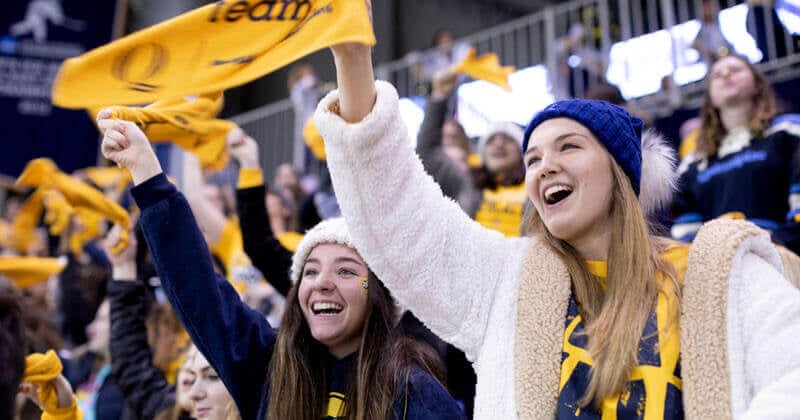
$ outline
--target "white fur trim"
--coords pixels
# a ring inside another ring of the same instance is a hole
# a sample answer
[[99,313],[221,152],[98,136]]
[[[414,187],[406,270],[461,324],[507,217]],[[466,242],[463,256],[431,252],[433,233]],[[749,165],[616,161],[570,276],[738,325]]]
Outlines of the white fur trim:
[[314,247],[323,243],[333,243],[345,245],[355,250],[356,248],[343,218],[339,217],[325,220],[319,223],[305,234],[292,258],[292,265],[290,275],[293,284],[297,283],[301,275],[302,268],[307,257]]
[[766,233],[757,237],[747,238],[734,258],[729,287],[729,296],[727,318],[729,343],[728,351],[731,374],[733,413],[735,418],[748,419],[800,419],[800,401],[797,397],[800,384],[800,348],[796,345],[800,331],[800,292],[783,277],[781,260]]
[[642,136],[642,163],[639,200],[641,208],[646,216],[650,216],[670,203],[676,188],[677,180],[675,152],[665,138],[652,129],[647,129]]

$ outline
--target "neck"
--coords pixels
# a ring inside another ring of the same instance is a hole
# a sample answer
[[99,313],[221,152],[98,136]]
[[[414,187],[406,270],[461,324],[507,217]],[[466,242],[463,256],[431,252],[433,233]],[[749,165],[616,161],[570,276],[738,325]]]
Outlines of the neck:
[[736,128],[743,127],[748,127],[753,107],[751,102],[748,101],[739,105],[721,107],[719,110],[720,119],[727,132]]
[[581,258],[587,261],[607,261],[610,247],[611,237],[611,231],[607,223],[603,226],[599,226],[578,238],[567,241],[571,246],[576,249]]
[[328,347],[328,351],[335,359],[341,360],[351,355],[357,351],[358,345],[354,346],[336,346]]

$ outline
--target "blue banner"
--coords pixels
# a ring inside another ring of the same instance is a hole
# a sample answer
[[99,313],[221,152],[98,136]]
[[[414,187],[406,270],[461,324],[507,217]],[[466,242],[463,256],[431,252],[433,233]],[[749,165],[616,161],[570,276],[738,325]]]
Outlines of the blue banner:
[[53,80],[63,60],[83,53],[111,41],[114,32],[115,18],[120,2],[112,0],[5,0],[0,15],[0,143],[2,147],[0,154],[0,175],[17,177],[28,161],[37,157],[51,157],[65,173],[97,164],[99,134],[87,112],[62,109],[51,104],[50,95]]

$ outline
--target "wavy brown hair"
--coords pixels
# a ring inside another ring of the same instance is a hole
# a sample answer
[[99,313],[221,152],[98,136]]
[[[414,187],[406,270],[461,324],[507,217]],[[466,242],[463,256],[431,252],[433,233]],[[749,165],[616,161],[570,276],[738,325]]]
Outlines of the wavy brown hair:
[[[716,58],[712,63],[710,69],[722,58],[733,57],[739,60],[745,64],[753,76],[755,84],[755,93],[752,99],[753,107],[748,126],[750,132],[756,138],[760,137],[778,111],[775,96],[769,83],[763,75],[745,57],[734,54]],[[712,103],[710,93],[710,88],[707,88],[704,97],[704,101],[700,113],[702,123],[696,147],[698,153],[706,157],[712,157],[716,155],[719,144],[728,132],[722,123],[719,111]],[[711,73],[709,69],[709,80]]]
[[[663,290],[673,290],[676,295],[674,302],[680,301],[676,271],[669,262],[659,257],[670,241],[650,235],[650,227],[642,211],[637,197],[622,168],[608,155],[611,165],[614,183],[612,194],[612,205],[608,216],[611,221],[611,237],[608,255],[608,272],[605,292],[594,275],[589,272],[583,259],[575,248],[565,241],[555,237],[549,232],[533,206],[528,206],[523,219],[523,229],[541,236],[546,244],[563,259],[570,275],[572,292],[583,320],[588,341],[588,350],[593,361],[590,381],[586,393],[579,402],[583,406],[593,403],[598,407],[605,398],[613,396],[623,391],[629,381],[631,371],[638,363],[638,349],[646,323],[655,306],[659,292]],[[674,283],[672,288],[662,287],[662,281],[656,274],[661,272]],[[678,308],[671,308],[676,317],[666,323],[667,329],[677,321]]]
[[[345,394],[347,398],[347,419],[383,419],[392,418],[393,407],[398,395],[404,389],[414,364],[432,374],[439,382],[443,382],[444,372],[440,362],[431,348],[400,334],[395,327],[396,318],[394,300],[389,292],[370,270],[368,277],[368,306],[358,350],[351,366]],[[300,419],[317,420],[324,417],[324,410],[328,397],[327,370],[327,348],[312,337],[297,297],[299,281],[289,292],[286,299],[286,309],[282,319],[269,369],[270,383],[268,419]]]

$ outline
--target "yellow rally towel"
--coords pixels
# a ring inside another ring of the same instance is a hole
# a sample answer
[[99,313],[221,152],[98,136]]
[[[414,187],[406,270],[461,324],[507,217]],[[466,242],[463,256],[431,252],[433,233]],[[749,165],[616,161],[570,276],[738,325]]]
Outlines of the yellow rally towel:
[[42,420],[55,420],[82,419],[83,415],[81,411],[77,406],[77,400],[73,397],[71,406],[58,408],[58,397],[56,389],[51,382],[61,374],[63,368],[59,358],[53,350],[50,350],[45,353],[34,353],[27,356],[23,382],[29,382],[38,386],[37,395],[43,407]]
[[312,117],[310,117],[303,127],[303,136],[306,144],[309,148],[314,156],[319,160],[324,161],[326,160],[326,155],[324,141],[315,124]]
[[75,209],[75,216],[78,221],[78,229],[72,233],[69,239],[69,246],[71,251],[78,256],[82,255],[84,247],[89,241],[101,238],[100,226],[103,221],[103,215],[83,207],[79,207]]
[[[132,179],[128,170],[124,168],[113,166],[108,167],[88,167],[83,170],[89,180],[102,189],[111,188],[121,189],[128,185]],[[92,117],[92,118],[96,117],[96,112]]]
[[118,252],[127,247],[127,231],[130,227],[130,219],[128,214],[121,206],[105,197],[100,191],[58,170],[57,166],[48,158],[39,158],[30,161],[16,181],[15,185],[34,187],[38,189],[54,189],[61,193],[68,203],[75,208],[82,207],[99,213],[124,228],[120,237],[120,241],[111,251]]
[[49,230],[52,235],[59,235],[63,233],[69,225],[72,216],[75,212],[75,210],[61,193],[54,189],[50,188],[40,188],[36,193],[42,192],[42,201],[43,205],[46,210],[44,220],[45,224],[49,225]]
[[476,79],[484,80],[499,86],[511,92],[511,87],[508,81],[508,76],[515,71],[515,67],[511,66],[501,66],[498,58],[495,53],[488,53],[476,58],[476,52],[475,48],[471,48],[468,54],[463,61],[454,68],[454,73],[464,73]]
[[56,258],[25,257],[9,256],[0,256],[0,274],[9,278],[17,288],[22,289],[42,282],[46,280],[51,276],[59,273],[63,270],[66,264],[62,261]]
[[214,118],[221,111],[223,104],[222,91],[188,98],[167,99],[155,102],[143,108],[120,106],[107,107],[112,113],[113,118],[131,121],[138,125],[152,142],[170,142],[196,155],[203,167],[218,170],[224,169],[228,162],[226,139],[228,132],[238,126],[233,122]]
[[218,91],[243,84],[269,73],[313,52],[332,45],[347,42],[355,42],[374,45],[375,41],[365,0],[247,0],[237,1],[225,0],[212,3],[122,38],[64,62],[54,82],[52,94],[53,104],[69,108],[88,108],[93,106],[145,104],[161,99]]
[[34,193],[21,206],[17,215],[12,222],[10,240],[10,245],[23,253],[27,253],[29,249],[38,239],[36,235],[36,230],[44,209],[42,197],[44,193],[44,189],[34,191]]

